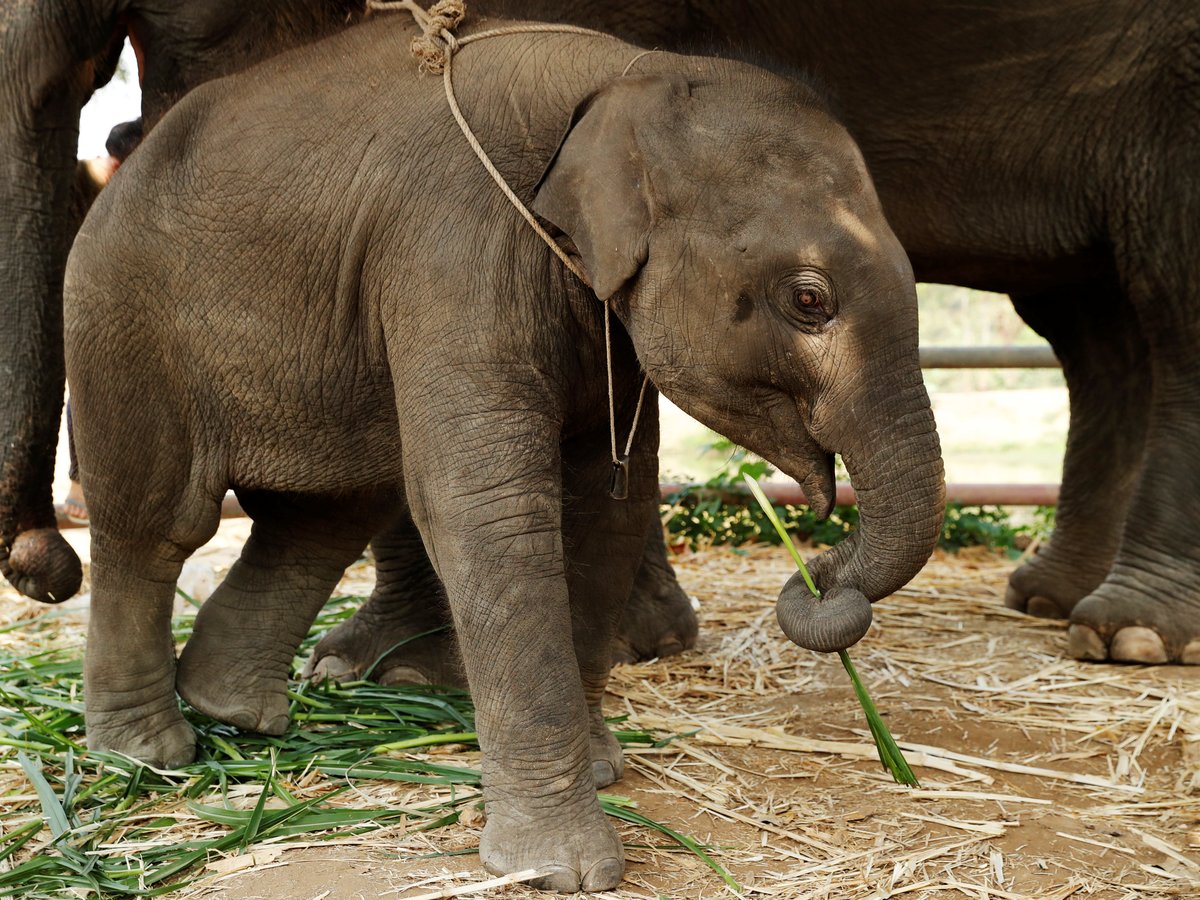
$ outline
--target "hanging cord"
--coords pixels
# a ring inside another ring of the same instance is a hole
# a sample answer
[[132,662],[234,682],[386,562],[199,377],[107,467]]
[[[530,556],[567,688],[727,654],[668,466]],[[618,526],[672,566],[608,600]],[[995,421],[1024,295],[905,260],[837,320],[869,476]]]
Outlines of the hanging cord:
[[[419,70],[442,74],[448,105],[453,116],[468,143],[486,170],[508,200],[569,271],[590,289],[591,285],[585,274],[540,224],[532,213],[518,197],[492,162],[463,115],[454,94],[451,67],[454,54],[466,44],[492,37],[533,33],[564,33],[615,39],[602,32],[574,26],[545,24],[531,24],[502,27],[456,38],[452,32],[465,18],[465,7],[462,0],[440,0],[426,11],[413,0],[367,0],[367,11],[408,11],[422,29],[422,35],[411,40],[411,52],[419,59]],[[649,380],[648,375],[644,375],[628,438],[623,453],[618,453],[615,412],[610,303],[604,300],[604,326],[611,457],[613,468],[609,491],[610,497],[621,500],[628,498],[629,458]],[[633,58],[623,72],[623,77],[641,57],[652,51],[643,51]]]

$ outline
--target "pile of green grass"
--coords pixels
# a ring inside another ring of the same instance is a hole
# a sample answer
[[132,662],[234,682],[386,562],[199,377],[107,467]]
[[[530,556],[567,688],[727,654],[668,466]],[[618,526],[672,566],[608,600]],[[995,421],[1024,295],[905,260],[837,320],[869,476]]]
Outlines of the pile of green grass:
[[[462,809],[481,800],[479,771],[445,754],[435,761],[403,751],[452,744],[478,750],[470,698],[461,691],[431,687],[385,687],[365,682],[342,685],[297,683],[292,686],[292,727],[281,737],[243,734],[184,708],[198,735],[197,761],[177,772],[154,771],[118,755],[84,750],[81,651],[78,647],[23,656],[0,652],[0,764],[9,774],[0,783],[0,869],[0,896],[60,898],[82,888],[104,896],[156,896],[176,890],[199,876],[198,867],[220,855],[241,852],[266,839],[331,839],[401,824],[409,831],[436,829],[456,822]],[[430,799],[410,809],[349,807],[331,801],[366,779],[428,785]],[[737,892],[738,884],[696,841],[640,814],[626,797],[600,795],[606,813],[655,831],[696,855]],[[307,653],[319,635],[352,614],[358,597],[331,600],[301,651]],[[176,816],[182,812],[218,826],[217,836],[183,840]],[[642,731],[613,731],[624,746],[660,746],[668,741]],[[40,619],[9,627],[54,636],[57,613],[52,610]],[[228,802],[231,787],[259,794],[252,809],[240,809]],[[319,793],[298,800],[296,781],[318,772]],[[193,617],[176,622],[176,638],[187,638]]]

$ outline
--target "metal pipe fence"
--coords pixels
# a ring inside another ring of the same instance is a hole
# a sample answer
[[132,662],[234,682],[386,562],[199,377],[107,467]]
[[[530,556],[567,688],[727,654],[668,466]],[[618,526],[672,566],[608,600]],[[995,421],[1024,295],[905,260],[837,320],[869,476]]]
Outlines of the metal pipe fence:
[[[924,347],[920,349],[921,368],[1059,368],[1059,362],[1049,345],[1028,346],[980,347],[956,347],[946,346]],[[1058,484],[1018,484],[948,483],[947,488],[947,501],[964,505],[1048,506],[1057,505],[1059,490]],[[763,487],[768,497],[775,502],[786,504],[807,504],[799,484],[791,483],[765,483]],[[837,483],[837,501],[838,505],[851,505],[856,502],[854,490],[849,483]],[[227,518],[246,515],[231,492],[223,502],[222,516]],[[698,489],[696,485],[666,483],[659,486],[664,498],[685,488]],[[59,528],[79,527],[61,516],[58,523]]]

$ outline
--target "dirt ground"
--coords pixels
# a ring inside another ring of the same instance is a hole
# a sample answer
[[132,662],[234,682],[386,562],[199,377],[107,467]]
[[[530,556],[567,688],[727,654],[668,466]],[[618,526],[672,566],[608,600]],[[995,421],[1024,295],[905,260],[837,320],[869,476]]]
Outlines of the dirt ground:
[[[744,552],[716,549],[675,558],[681,581],[698,602],[702,624],[700,647],[678,658],[617,669],[607,710],[629,715],[629,726],[686,736],[661,748],[630,751],[626,777],[608,791],[635,800],[639,811],[705,843],[750,897],[811,898],[1144,898],[1200,896],[1200,669],[1098,666],[1065,659],[1065,627],[1010,612],[1000,601],[1012,561],[980,551],[937,557],[908,589],[876,606],[876,625],[853,653],[857,666],[922,783],[920,790],[895,786],[876,760],[858,704],[837,659],[799,650],[784,640],[774,620],[774,598],[794,567],[782,549],[754,548]],[[396,828],[330,841],[256,846],[255,854],[212,861],[206,877],[172,897],[289,900],[443,897],[488,879],[474,854],[444,855],[477,846],[480,821],[416,835]],[[718,898],[735,892],[699,860],[651,831],[621,824],[629,858],[626,882],[605,898]],[[365,806],[413,802],[412,789],[359,780],[354,787]],[[221,540],[204,554],[217,573],[232,560],[246,523],[225,523]],[[520,886],[483,888],[470,896],[509,898],[541,896]],[[369,565],[351,570],[345,588],[358,592],[370,585]],[[471,764],[474,755],[459,751],[453,760]]]

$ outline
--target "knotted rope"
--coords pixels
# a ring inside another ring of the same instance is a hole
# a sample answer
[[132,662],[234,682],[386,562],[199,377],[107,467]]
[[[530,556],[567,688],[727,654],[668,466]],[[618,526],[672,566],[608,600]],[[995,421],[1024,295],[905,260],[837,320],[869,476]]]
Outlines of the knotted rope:
[[[528,24],[497,28],[457,38],[451,33],[466,17],[464,0],[439,0],[427,12],[413,0],[367,0],[367,12],[408,10],[422,30],[421,36],[413,38],[409,48],[418,61],[418,70],[442,74],[448,105],[455,120],[471,148],[501,191],[534,231],[572,274],[590,289],[590,281],[584,273],[540,224],[534,215],[518,197],[492,162],[463,115],[455,97],[452,79],[452,58],[464,45],[493,37],[532,33],[565,33],[616,39],[611,35],[590,29],[570,25]],[[649,378],[644,375],[629,434],[622,453],[618,453],[614,400],[610,303],[603,301],[611,454],[613,470],[609,493],[613,499],[627,499],[629,457],[641,412]],[[650,51],[642,51],[628,63],[621,75],[626,75],[635,63]]]

